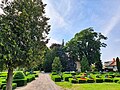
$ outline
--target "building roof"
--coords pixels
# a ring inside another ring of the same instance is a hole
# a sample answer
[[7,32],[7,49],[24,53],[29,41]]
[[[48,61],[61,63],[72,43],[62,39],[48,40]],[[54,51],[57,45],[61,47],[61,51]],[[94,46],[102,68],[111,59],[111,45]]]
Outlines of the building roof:
[[110,61],[104,62],[104,66],[107,67],[116,66],[116,61],[114,57],[112,61]]

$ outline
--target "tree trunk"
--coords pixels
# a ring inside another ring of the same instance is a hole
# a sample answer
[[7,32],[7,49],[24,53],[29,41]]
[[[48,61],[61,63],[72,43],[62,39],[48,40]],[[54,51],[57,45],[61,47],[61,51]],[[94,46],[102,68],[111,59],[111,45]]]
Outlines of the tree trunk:
[[6,90],[12,90],[12,85],[13,73],[13,69],[9,68],[8,71],[7,77],[7,81]]

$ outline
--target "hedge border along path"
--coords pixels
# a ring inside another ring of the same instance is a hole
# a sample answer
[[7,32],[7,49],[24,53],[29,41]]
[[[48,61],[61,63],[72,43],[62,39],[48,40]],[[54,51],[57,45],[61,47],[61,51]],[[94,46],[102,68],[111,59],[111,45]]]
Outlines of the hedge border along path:
[[30,83],[29,83],[25,86],[16,88],[15,90],[64,90],[62,88],[56,85],[54,81],[51,80],[50,75],[46,73],[44,74],[40,73],[39,77],[37,78],[35,79],[37,80],[35,80]]

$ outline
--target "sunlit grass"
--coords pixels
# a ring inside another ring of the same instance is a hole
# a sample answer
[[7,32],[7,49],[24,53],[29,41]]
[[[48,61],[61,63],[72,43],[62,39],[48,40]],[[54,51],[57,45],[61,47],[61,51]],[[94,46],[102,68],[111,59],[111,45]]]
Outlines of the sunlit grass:
[[72,84],[68,82],[60,82],[56,83],[56,84],[64,88],[69,88],[71,90],[120,90],[120,84],[114,83],[94,83],[80,84]]

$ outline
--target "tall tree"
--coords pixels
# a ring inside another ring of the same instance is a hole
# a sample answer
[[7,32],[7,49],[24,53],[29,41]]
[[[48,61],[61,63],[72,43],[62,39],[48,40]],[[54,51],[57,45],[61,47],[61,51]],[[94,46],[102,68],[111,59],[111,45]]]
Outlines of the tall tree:
[[88,61],[86,56],[84,55],[81,61],[80,60],[81,66],[81,71],[83,72],[91,70],[90,69]]
[[117,69],[120,74],[120,61],[118,57],[117,56],[116,61]]
[[81,61],[84,55],[85,55],[88,61],[90,67],[92,63],[93,65],[94,63],[99,61],[100,63],[100,59],[101,53],[100,54],[101,47],[106,47],[106,44],[101,42],[101,40],[105,40],[108,38],[106,37],[100,33],[94,32],[95,31],[91,28],[86,28],[88,29],[83,30],[80,32],[76,34],[75,34],[74,38],[71,39],[66,45],[66,50],[67,50],[69,55],[75,60],[77,60]]
[[58,73],[60,73],[62,69],[61,61],[60,61],[59,57],[55,57],[55,59],[53,61],[52,66],[52,70]]
[[42,52],[48,40],[46,39],[47,35],[50,30],[50,25],[48,25],[47,21],[50,19],[45,16],[45,11],[44,9],[46,5],[44,4],[43,4],[42,0],[15,0],[11,2],[9,2],[7,1],[5,6],[3,2],[1,6],[2,10],[3,8],[4,14],[0,15],[0,67],[1,65],[3,69],[8,69],[7,84],[6,90],[12,90],[12,80],[13,72],[14,68],[22,66],[23,67],[27,67],[31,66],[34,61],[34,63],[35,65],[37,61],[42,54],[41,52]]

